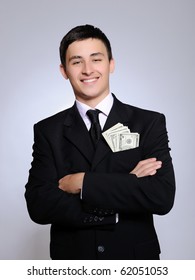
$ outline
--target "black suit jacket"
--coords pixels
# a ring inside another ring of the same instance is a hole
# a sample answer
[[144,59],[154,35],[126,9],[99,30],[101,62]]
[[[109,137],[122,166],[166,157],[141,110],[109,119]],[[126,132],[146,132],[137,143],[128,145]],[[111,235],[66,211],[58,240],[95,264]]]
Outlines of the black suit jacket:
[[[163,215],[169,212],[173,205],[175,190],[174,172],[169,151],[167,134],[164,115],[159,113],[145,110],[128,105],[122,103],[114,97],[114,103],[104,128],[106,130],[119,122],[128,126],[131,132],[137,132],[141,135],[139,148],[113,153],[102,136],[95,153],[86,127],[75,105],[68,109],[44,120],[34,126],[34,133],[33,160],[25,195],[30,216],[33,221],[40,224],[51,224],[51,239],[50,250],[52,259],[158,259],[160,251],[159,244],[153,223],[153,214]],[[76,173],[85,172],[82,196],[82,201],[80,195],[66,193],[58,188],[58,180],[68,174]],[[136,166],[139,161],[151,157],[155,157],[163,162],[162,168],[153,176],[138,178],[129,172]],[[116,224],[116,213],[119,213],[119,220]]]

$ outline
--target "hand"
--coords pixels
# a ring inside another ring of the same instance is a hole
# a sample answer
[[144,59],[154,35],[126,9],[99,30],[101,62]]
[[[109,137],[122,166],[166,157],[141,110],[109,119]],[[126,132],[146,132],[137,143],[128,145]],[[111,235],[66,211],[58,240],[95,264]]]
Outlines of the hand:
[[131,174],[135,174],[138,178],[148,176],[152,176],[156,174],[157,170],[161,168],[162,166],[162,162],[157,160],[156,158],[151,158],[144,160],[140,161],[137,165],[130,173]]
[[83,185],[83,180],[85,173],[81,172],[83,173],[79,173],[71,174],[65,176],[59,180],[59,185],[58,187],[62,190],[69,193],[75,194],[80,193],[81,190]]

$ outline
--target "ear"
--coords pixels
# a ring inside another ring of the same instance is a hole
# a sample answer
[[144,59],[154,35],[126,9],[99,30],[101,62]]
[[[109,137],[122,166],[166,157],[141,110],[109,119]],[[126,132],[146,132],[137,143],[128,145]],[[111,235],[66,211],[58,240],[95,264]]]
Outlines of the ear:
[[110,60],[110,73],[113,73],[115,69],[115,62],[113,58]]
[[63,65],[61,63],[59,67],[60,69],[60,71],[62,75],[65,79],[68,79],[68,77],[65,70]]

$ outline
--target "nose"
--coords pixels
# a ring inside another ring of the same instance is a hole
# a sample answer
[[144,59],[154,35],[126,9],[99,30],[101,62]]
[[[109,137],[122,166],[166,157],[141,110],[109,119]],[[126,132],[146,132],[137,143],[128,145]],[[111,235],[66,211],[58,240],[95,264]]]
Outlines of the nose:
[[83,64],[82,73],[88,76],[90,76],[93,72],[93,68],[91,63],[89,62],[84,62]]

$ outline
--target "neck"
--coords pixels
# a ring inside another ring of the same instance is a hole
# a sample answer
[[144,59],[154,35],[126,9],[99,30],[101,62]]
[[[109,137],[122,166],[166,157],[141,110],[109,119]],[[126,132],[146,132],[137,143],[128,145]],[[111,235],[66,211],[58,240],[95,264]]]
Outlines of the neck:
[[76,99],[82,103],[86,104],[87,105],[92,108],[95,108],[100,102],[106,98],[107,95],[108,97],[109,92],[104,95],[99,96],[95,98],[93,97],[87,97],[83,98],[77,97]]

